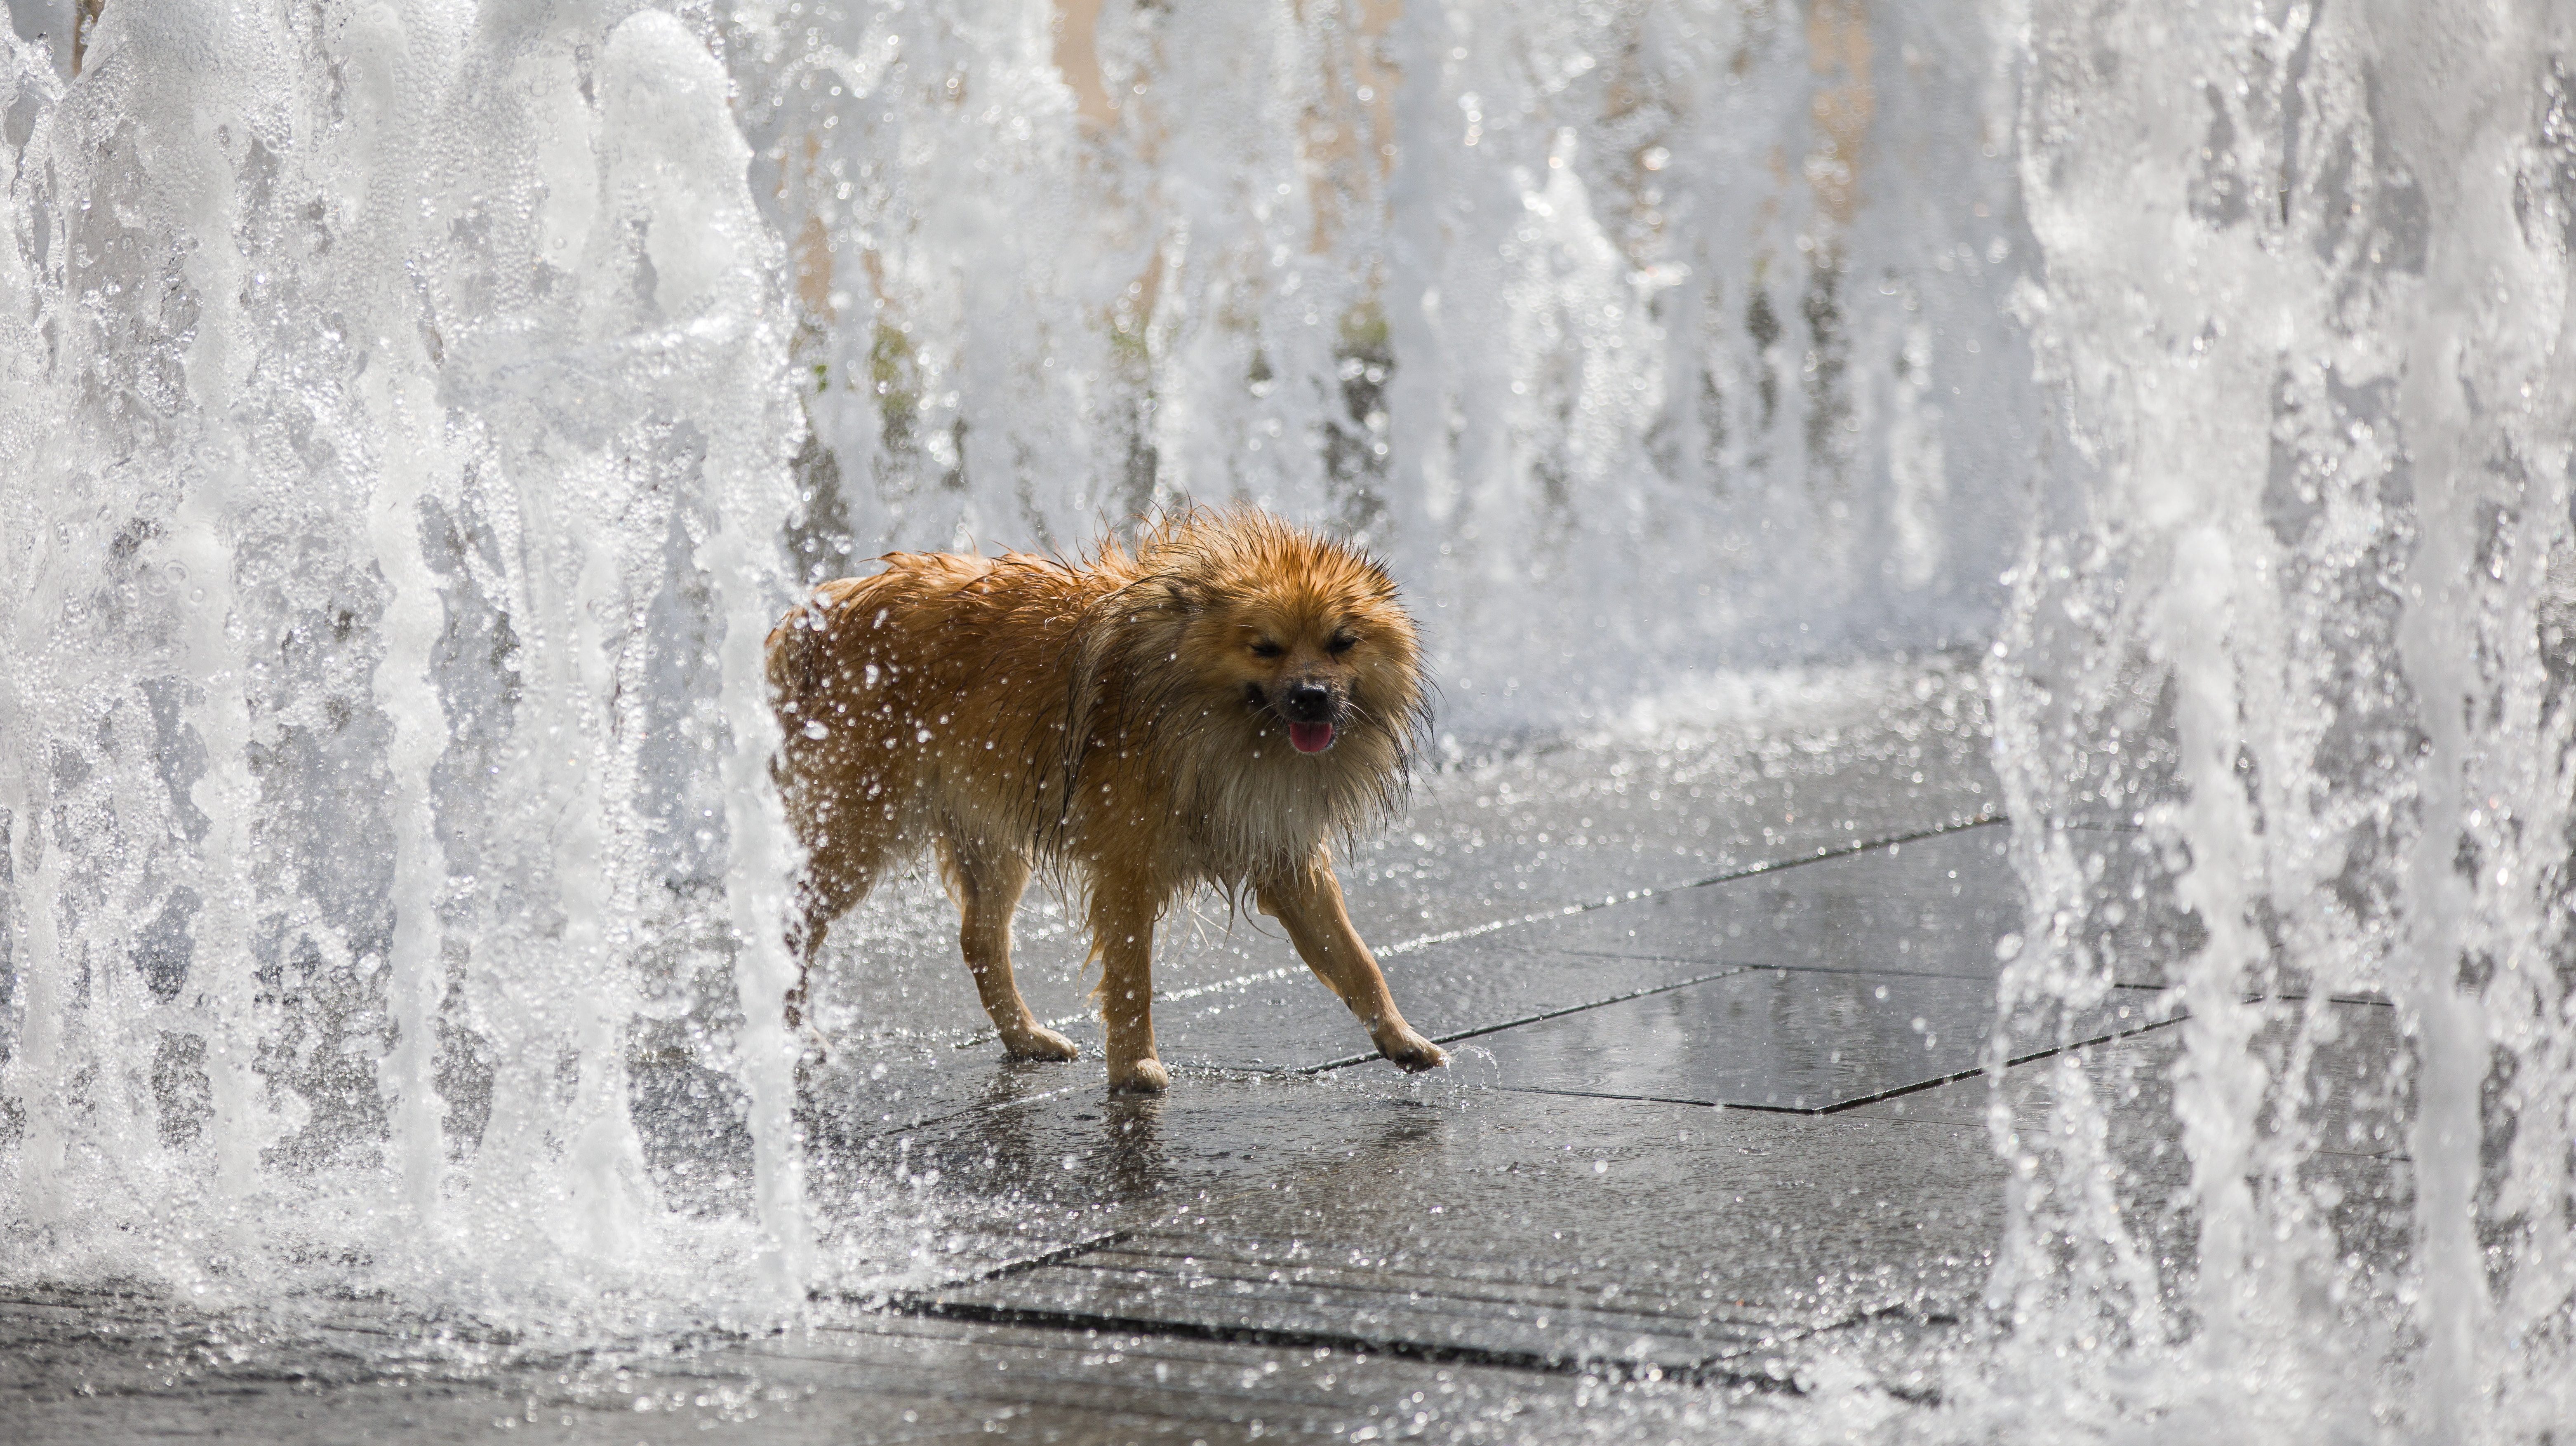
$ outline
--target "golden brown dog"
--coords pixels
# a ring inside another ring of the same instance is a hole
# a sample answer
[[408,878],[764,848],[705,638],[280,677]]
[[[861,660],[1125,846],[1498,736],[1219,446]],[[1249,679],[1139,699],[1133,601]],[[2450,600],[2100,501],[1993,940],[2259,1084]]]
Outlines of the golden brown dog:
[[[826,583],[769,636],[768,670],[786,742],[778,773],[790,818],[809,851],[794,941],[808,970],[830,922],[859,900],[888,863],[931,841],[962,917],[960,945],[984,1006],[1012,1057],[1072,1059],[1076,1045],[1036,1022],[1017,990],[1009,957],[1011,917],[1033,866],[1056,870],[1088,908],[1113,1091],[1165,1089],[1150,1018],[1152,932],[1175,898],[1204,883],[1236,897],[1248,885],[1261,911],[1280,919],[1305,963],[1359,1017],[1381,1054],[1410,1070],[1441,1066],[1446,1054],[1407,1025],[1345,911],[1329,850],[1397,806],[1428,715],[1415,630],[1382,566],[1362,554],[1255,510],[1187,513],[1152,525],[1131,552],[1108,542],[1083,566],[1027,555],[891,554],[877,576]],[[792,1023],[802,1015],[806,982],[788,1000]]]

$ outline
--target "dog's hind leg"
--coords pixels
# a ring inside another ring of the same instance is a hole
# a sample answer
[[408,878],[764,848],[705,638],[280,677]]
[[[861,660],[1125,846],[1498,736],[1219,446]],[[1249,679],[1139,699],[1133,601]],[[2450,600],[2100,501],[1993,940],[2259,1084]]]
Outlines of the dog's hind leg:
[[794,914],[786,935],[786,943],[797,964],[797,975],[784,1000],[785,1023],[792,1031],[803,1026],[809,1002],[810,973],[814,960],[819,954],[833,914],[823,902],[822,892],[811,877],[799,879],[795,892]]
[[939,839],[938,849],[942,875],[961,914],[960,947],[984,1008],[999,1033],[1008,1055],[1020,1059],[1071,1060],[1079,1053],[1075,1043],[1038,1023],[1018,991],[1010,955],[1011,921],[1030,872],[1027,860],[1016,852],[967,841],[950,832]]
[[811,863],[795,889],[794,919],[787,932],[787,945],[796,962],[796,979],[784,997],[784,1021],[802,1057],[819,1064],[829,1058],[829,1050],[820,1031],[810,1018],[810,990],[813,962],[819,957],[830,923],[865,893],[869,879],[863,876],[852,883],[846,875],[836,876],[820,873]]
[[1363,1024],[1381,1054],[1406,1070],[1426,1070],[1447,1064],[1447,1053],[1414,1030],[1402,1019],[1377,963],[1350,922],[1328,854],[1320,850],[1305,865],[1255,885],[1258,908],[1281,921],[1303,960]]
[[808,1022],[810,974],[832,923],[864,897],[882,869],[895,837],[887,819],[870,815],[854,827],[848,820],[837,821],[840,827],[827,829],[828,812],[798,813],[791,797],[791,820],[799,824],[799,835],[809,843],[809,853],[795,889],[794,916],[786,940],[799,965],[796,982],[785,998],[785,1019],[791,1030],[805,1030],[807,1052],[821,1055],[820,1041]]

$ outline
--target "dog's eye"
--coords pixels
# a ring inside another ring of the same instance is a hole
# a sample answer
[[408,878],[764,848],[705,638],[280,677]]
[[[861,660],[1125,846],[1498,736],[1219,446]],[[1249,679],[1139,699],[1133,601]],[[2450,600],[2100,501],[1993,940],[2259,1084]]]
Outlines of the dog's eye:
[[1253,642],[1251,649],[1255,655],[1267,659],[1282,656],[1286,650],[1281,644],[1267,640]]
[[1348,651],[1356,645],[1357,640],[1352,634],[1340,633],[1333,636],[1328,643],[1328,651],[1333,655],[1338,656]]

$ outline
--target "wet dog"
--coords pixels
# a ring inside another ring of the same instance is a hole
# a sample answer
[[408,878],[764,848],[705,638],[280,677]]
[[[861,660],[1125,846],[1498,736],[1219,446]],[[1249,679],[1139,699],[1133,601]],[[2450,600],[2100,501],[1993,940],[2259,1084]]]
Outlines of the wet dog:
[[[1208,884],[1280,920],[1305,963],[1356,1015],[1383,1056],[1410,1070],[1442,1066],[1446,1054],[1407,1025],[1345,910],[1330,851],[1397,808],[1429,715],[1415,628],[1383,567],[1362,553],[1254,510],[1185,513],[1150,525],[1131,550],[1110,541],[1078,564],[1028,555],[890,554],[878,575],[824,584],[769,636],[767,670],[786,743],[776,770],[790,819],[809,852],[792,939],[807,972],[831,921],[857,902],[886,867],[930,842],[960,913],[964,961],[1005,1048],[1014,1058],[1073,1059],[1077,1046],[1037,1022],[1018,993],[1010,959],[1010,918],[1033,869],[1049,870],[1088,913],[1113,1091],[1159,1092],[1168,1085],[1149,1017],[1153,929],[1177,897]],[[809,977],[802,973],[788,1009],[800,1021]]]

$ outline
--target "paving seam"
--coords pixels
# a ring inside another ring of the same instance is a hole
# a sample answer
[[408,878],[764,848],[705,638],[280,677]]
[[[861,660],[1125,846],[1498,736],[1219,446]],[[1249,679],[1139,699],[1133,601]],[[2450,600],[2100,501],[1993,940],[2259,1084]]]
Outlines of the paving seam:
[[[1191,1342],[1180,1336],[1157,1335],[1146,1338],[1179,1344],[1217,1345],[1218,1350],[1185,1353],[1169,1348],[1159,1354],[1138,1343],[1116,1345],[1078,1336],[1054,1327],[1000,1326],[992,1329],[1025,1332],[1014,1337],[983,1337],[938,1327],[976,1327],[990,1323],[942,1319],[925,1314],[887,1311],[872,1297],[862,1307],[864,1322],[847,1320],[817,1328],[817,1332],[876,1339],[944,1344],[995,1341],[1017,1350],[1091,1356],[1109,1348],[1134,1359],[1160,1359],[1197,1365],[1227,1365],[1240,1361],[1224,1348],[1227,1342]],[[831,1362],[842,1358],[802,1350],[760,1350],[759,1355],[802,1361]],[[1198,1392],[1254,1401],[1272,1399],[1263,1396],[1211,1391],[1203,1387]],[[1093,1377],[1048,1375],[1037,1378],[1089,1382]],[[1340,1397],[1320,1398],[1338,1402]]]
[[[1493,1280],[1421,1270],[1388,1267],[1309,1265],[1297,1267],[1444,1283],[1463,1281],[1470,1284],[1570,1292],[1583,1288],[1563,1282]],[[1643,1319],[1680,1320],[1779,1329],[1778,1322],[1755,1319],[1737,1320],[1714,1314],[1686,1317],[1672,1310],[1638,1310],[1565,1301],[1561,1308],[1577,1311],[1633,1315]],[[1201,1260],[1223,1260],[1259,1267],[1267,1262],[1245,1255],[1220,1256],[1201,1251],[1187,1257],[1142,1248],[1123,1252],[1151,1259],[1191,1258]],[[1393,1285],[1310,1281],[1301,1283],[1316,1288],[1359,1292],[1404,1293],[1415,1288]],[[1549,1304],[1526,1295],[1500,1296],[1448,1293],[1444,1298],[1506,1304]],[[1130,1240],[1188,1240],[1181,1236],[1148,1230],[1127,1233]],[[1483,1258],[1442,1255],[1440,1260],[1483,1265],[1496,1263]],[[1245,1277],[1206,1275],[1206,1279],[1245,1279]],[[1419,1294],[1442,1294],[1436,1291],[1414,1291]]]
[[[1714,1316],[1687,1316],[1672,1312],[1533,1298],[1494,1291],[1477,1293],[1336,1281],[1280,1281],[1246,1274],[1190,1273],[1166,1265],[1057,1262],[1068,1269],[1090,1270],[1097,1275],[1116,1274],[1141,1282],[1169,1281],[1185,1286],[1184,1298],[1202,1289],[1235,1284],[1276,1287],[1280,1292],[1386,1297],[1383,1309],[1445,1320],[1470,1320],[1474,1318],[1444,1307],[1453,1304],[1481,1307],[1526,1306],[1539,1315],[1599,1318],[1592,1328],[1634,1334],[1658,1334],[1677,1341],[1696,1341],[1695,1326],[1740,1327],[1761,1334],[1790,1328],[1771,1321],[1733,1321]],[[1230,1299],[1258,1293],[1220,1290],[1207,1298]],[[1279,1303],[1325,1309],[1327,1302],[1290,1300]],[[1148,1256],[1146,1260],[1175,1261],[1181,1256]],[[1150,1283],[1135,1287],[1153,1293]]]
[[[2395,1008],[2395,1001],[2384,996],[2359,993],[2334,993],[2325,996],[2329,1003],[2368,1007]],[[2290,1002],[2305,1002],[2316,996],[2312,991],[2299,992],[2265,993],[2248,993],[2242,1002],[2248,1003],[2273,1001]],[[2169,988],[2174,986],[2156,986],[2160,988]]]
[[[1116,1231],[924,1291],[898,1291],[879,1298],[815,1291],[808,1298],[841,1300],[885,1314],[966,1323],[1186,1339],[1284,1349],[1330,1349],[1438,1364],[1463,1364],[1536,1373],[1743,1387],[1804,1395],[1795,1381],[1723,1366],[1727,1351],[1688,1365],[1672,1366],[1615,1358],[1588,1358],[1327,1332],[1183,1321],[942,1299],[936,1292],[995,1281],[1051,1265],[1068,1265],[1089,1251],[1122,1242],[1136,1232]],[[1860,1322],[1864,1317],[1819,1327],[1784,1327],[1767,1336],[1768,1343],[1796,1340]],[[1750,1342],[1736,1352],[1757,1348],[1765,1342]]]
[[[853,1361],[850,1357],[801,1349],[761,1349],[744,1353],[760,1361],[786,1361],[800,1364],[862,1368],[913,1382],[913,1393],[921,1398],[955,1402],[989,1401],[1011,1405],[1045,1404],[1172,1420],[1241,1423],[1219,1413],[1163,1411],[1127,1404],[1099,1407],[1086,1404],[1084,1399],[1108,1394],[1115,1402],[1134,1402],[1136,1382],[1102,1381],[1087,1363],[1076,1360],[1070,1370],[1040,1364],[1037,1371],[1010,1373],[1010,1385],[1026,1380],[1055,1389],[1052,1396],[1034,1399],[1031,1393],[985,1387],[923,1384],[917,1367],[899,1363]],[[1349,1405],[1349,1399],[1328,1393],[1251,1393],[1208,1385],[1155,1382],[1151,1390],[1162,1396],[1267,1407],[1281,1405],[1302,1411],[1328,1412]],[[822,1327],[818,1331],[873,1340],[944,1344],[975,1340],[974,1336],[894,1329],[889,1323],[914,1321],[972,1326],[987,1323],[961,1320],[941,1322],[932,1317],[870,1308],[867,1326],[844,1324]],[[1004,1341],[1005,1348],[1026,1353],[1089,1356],[1102,1352],[1102,1343],[1067,1337],[1064,1331],[1042,1328],[1039,1340],[1026,1337]],[[1159,1359],[1190,1365],[1241,1369],[1220,1353],[1197,1355],[1166,1354]],[[1150,1355],[1137,1347],[1110,1347],[1134,1359]]]
[[[1355,1330],[1285,1324],[1240,1327],[1269,1330],[1318,1330],[1380,1344],[1396,1342],[1425,1347],[1557,1356],[1565,1360],[1616,1359],[1637,1367],[1692,1368],[1717,1360],[1740,1356],[1782,1339],[1787,1332],[1812,1328],[1772,1326],[1741,1333],[1695,1334],[1621,1321],[1556,1320],[1569,1312],[1547,1311],[1548,1322],[1502,1320],[1518,1335],[1579,1334],[1600,1341],[1659,1342],[1672,1348],[1675,1359],[1659,1363],[1630,1356],[1590,1358],[1535,1348],[1475,1344],[1476,1337],[1490,1337],[1493,1316],[1426,1308],[1404,1313],[1384,1312],[1375,1323],[1381,1334],[1363,1335]],[[1271,1316],[1285,1306],[1288,1318],[1347,1315],[1357,1302],[1284,1300],[1244,1295],[1216,1295],[1195,1303],[1208,1308],[1163,1314],[1161,1298],[1153,1291],[1139,1287],[1101,1293],[1086,1300],[1086,1312],[1128,1318],[1117,1307],[1118,1296],[1145,1298],[1143,1319],[1217,1331],[1233,1331],[1242,1312],[1225,1307],[1240,1305]],[[1077,1307],[941,1297],[941,1306],[1049,1312]]]
[[[1440,1258],[1445,1261],[1505,1270],[1527,1267],[1527,1257],[1478,1255],[1462,1250],[1444,1250]],[[1204,1207],[1186,1207],[1186,1214],[1195,1215],[1218,1214],[1219,1207],[1232,1204],[1247,1197],[1277,1193],[1270,1185],[1252,1185],[1206,1200]],[[1168,1217],[1161,1222],[1137,1227],[1133,1234],[1153,1238],[1172,1238],[1183,1233]],[[1258,1239],[1263,1237],[1238,1236],[1233,1239]]]
[[[2170,1018],[2146,1022],[2136,1027],[2051,1047],[2004,1060],[2003,1068],[2008,1069],[2065,1053],[2119,1040],[2139,1037],[2187,1021],[2189,1014],[2179,1011]],[[1893,1088],[1865,1097],[1839,1102],[1807,1113],[1826,1115],[1908,1095],[1985,1074],[1987,1069],[1981,1066],[1944,1077]]]
[[[1144,1242],[1169,1241],[1188,1242],[1190,1237],[1147,1228],[1111,1231],[940,1283],[931,1291],[946,1291],[993,1283],[1049,1267],[1071,1265],[1077,1258],[1138,1242],[1139,1248],[1125,1252],[1145,1259],[1229,1259],[1254,1268],[1266,1268],[1262,1260],[1246,1255],[1225,1256],[1199,1252],[1184,1254],[1154,1249]],[[1621,1311],[1616,1308],[1567,1303],[1552,1308],[1596,1314],[1628,1314],[1643,1319],[1682,1319],[1661,1311]],[[1317,1283],[1317,1289],[1441,1295],[1402,1287],[1358,1284]],[[1442,1297],[1480,1303],[1525,1303],[1526,1297],[1509,1298],[1450,1293]],[[1435,1281],[1459,1279],[1421,1271],[1373,1270],[1376,1274],[1412,1276]],[[1760,1321],[1723,1321],[1717,1316],[1691,1318],[1773,1330],[1775,1323]],[[1309,1268],[1339,1272],[1367,1267],[1343,1267],[1315,1261]],[[1179,1272],[1128,1268],[1134,1274],[1167,1274],[1177,1279],[1188,1279]],[[848,1299],[841,1295],[819,1290],[809,1292],[809,1299]],[[1468,1263],[1493,1264],[1480,1258],[1466,1257]],[[1541,1288],[1568,1290],[1578,1287],[1555,1285]],[[1510,1282],[1472,1282],[1483,1284],[1506,1284]],[[1235,1279],[1210,1275],[1206,1279]]]
[[[1065,1310],[949,1301],[916,1295],[890,1296],[880,1309],[893,1314],[982,1324],[1186,1339],[1291,1350],[1331,1350],[1429,1363],[1477,1366],[1536,1374],[1739,1387],[1796,1395],[1806,1394],[1794,1380],[1728,1367],[1721,1356],[1671,1368],[1622,1358],[1580,1358],[1549,1353],[1375,1338],[1345,1333],[1169,1320]],[[1804,1328],[1771,1337],[1776,1341],[1802,1339],[1817,1332]]]
[[[1979,976],[1859,967],[1741,963],[1725,965],[1715,973],[1556,1009],[1514,1020],[1435,1037],[1434,1043],[1448,1044],[1548,1020],[1761,971],[1990,982]],[[1383,1056],[1373,1053],[1348,1056],[1313,1066],[1199,1065],[1195,1068],[1275,1074],[1318,1074],[1373,1062]],[[2168,986],[2113,983],[2112,988],[2163,993]],[[1575,955],[1594,958],[1662,960],[1664,956]],[[1608,1094],[1597,1097],[1655,1099],[1664,1097]],[[2007,1065],[2044,1057],[2054,1050],[2011,1061]],[[1981,1068],[1930,1083],[1939,1083],[1981,1072]],[[1839,1108],[1874,1101],[1875,1097],[1828,1107]],[[1778,1107],[1730,1104],[1729,1108],[1769,1109]],[[2102,1038],[2118,1038],[2137,1031],[2126,1031]],[[1711,1103],[1706,1101],[1673,1100],[1678,1103]],[[1800,1113],[1825,1112],[1821,1109],[1792,1111]],[[2071,1048],[2102,1041],[2086,1040]],[[1698,962],[1676,958],[1665,962]],[[1903,1087],[1909,1089],[1928,1087],[1920,1084]]]
[[1805,1115],[1819,1114],[1823,1111],[1796,1107],[1750,1104],[1721,1103],[1703,1099],[1535,1086],[1493,1086],[1498,1092],[1547,1096],[1689,1106],[1699,1108]]
[[[1434,1043],[1449,1044],[1613,1004],[1632,1001],[1746,973],[1759,966],[1726,966],[1711,974],[1555,1009],[1504,1022],[1434,1037]],[[1373,1053],[1349,1056],[1313,1066],[1281,1066],[1265,1072],[1306,1075],[1314,1075],[1375,1061],[1383,1056]]]
[[[1296,1396],[1262,1395],[1201,1385],[1181,1387],[1155,1382],[1153,1394],[1187,1403],[1237,1403],[1263,1409],[1232,1415],[1213,1409],[1158,1409],[1139,1403],[1151,1398],[1135,1391],[1136,1382],[1104,1382],[1082,1371],[1010,1374],[1009,1385],[1029,1380],[1040,1390],[1012,1390],[986,1385],[934,1385],[915,1367],[890,1365],[872,1367],[878,1375],[903,1383],[881,1394],[959,1405],[988,1404],[1021,1409],[1042,1406],[1086,1412],[1113,1419],[1122,1417],[1184,1424],[1241,1425],[1244,1418],[1261,1419],[1273,1405],[1297,1413],[1328,1416],[1349,1410],[1351,1403],[1342,1397],[1316,1394]],[[854,1363],[840,1357],[784,1352],[762,1352],[759,1359],[846,1368]],[[941,1430],[903,1440],[949,1441],[960,1439],[959,1433]],[[1088,1353],[1097,1348],[1067,1346],[1055,1349]],[[1040,1350],[1026,1342],[1016,1342],[1015,1349]],[[937,1340],[943,1338],[923,1335],[910,1340]]]
[[[1969,982],[1996,982],[1992,975],[1856,965],[1829,965],[1743,961],[1718,961],[1729,973],[1759,971],[1878,976],[1949,980]],[[1702,963],[1709,962],[1678,955],[1609,953],[1598,951],[1555,950],[1569,957],[1639,962]],[[2111,988],[2163,992],[2172,986],[2112,981]],[[2338,996],[2335,1002],[2370,1003],[2379,1002],[2361,998],[2347,999]]]
[[990,1283],[1054,1265],[1062,1264],[1092,1251],[1124,1243],[1134,1232],[1117,1230],[1053,1249],[1025,1259],[1009,1262],[969,1276],[943,1283],[935,1289],[955,1289],[970,1285]]
[[[1531,1086],[1495,1085],[1499,1092],[1668,1104],[1807,1117],[1822,1117],[1977,1077],[1988,1072],[1984,1065],[1921,1081],[1913,1082],[1863,1096],[1814,1107],[1729,1102],[1657,1095]],[[2147,1022],[2137,1027],[2079,1040],[2007,1059],[2003,1067],[2008,1069],[2075,1050],[2139,1036],[2183,1022],[2188,1016],[2179,1014],[2173,1018]]]
[[1647,899],[1771,874],[1798,867],[2009,822],[2008,816],[1993,813],[1904,833],[1825,847],[1811,854],[1765,861],[1701,878],[1669,885],[1643,888],[1625,894],[1401,941],[1376,951],[1382,957],[1410,953],[1426,947],[1478,937],[1515,927],[1568,917]]

